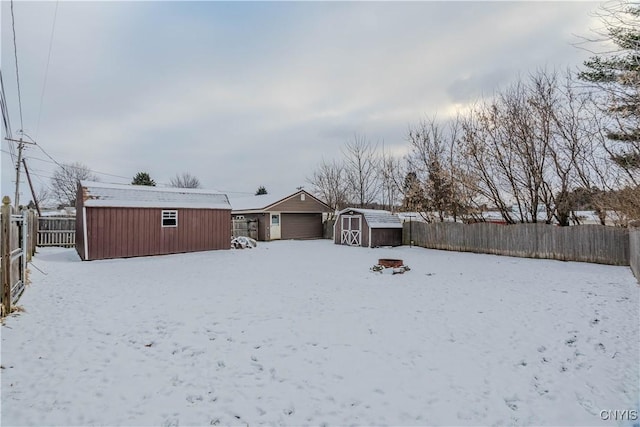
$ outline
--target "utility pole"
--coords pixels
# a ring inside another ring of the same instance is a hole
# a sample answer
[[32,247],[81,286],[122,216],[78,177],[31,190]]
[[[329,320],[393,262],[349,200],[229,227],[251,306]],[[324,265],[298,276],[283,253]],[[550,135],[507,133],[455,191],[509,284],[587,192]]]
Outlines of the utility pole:
[[41,216],[41,213],[38,200],[35,192],[33,186],[27,166],[26,161],[23,157],[22,162],[24,166],[28,181],[31,191],[34,203],[35,203],[36,209],[38,213],[38,216]]
[[16,165],[16,181],[15,194],[14,205],[15,209],[18,209],[19,203],[19,194],[20,176],[20,172],[21,166],[20,165],[22,161],[22,151],[24,147],[24,144],[36,144],[28,141],[25,141],[21,138],[17,140],[9,138],[5,138],[6,140],[16,142],[18,143],[18,157]]

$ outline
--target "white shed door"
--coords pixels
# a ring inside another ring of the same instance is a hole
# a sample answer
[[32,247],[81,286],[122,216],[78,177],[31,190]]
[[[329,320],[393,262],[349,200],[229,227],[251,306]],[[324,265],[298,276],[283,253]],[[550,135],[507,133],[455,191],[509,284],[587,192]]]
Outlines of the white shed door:
[[361,242],[362,230],[361,232],[362,224],[362,217],[359,215],[343,215],[341,218],[341,244],[352,246],[360,246]]

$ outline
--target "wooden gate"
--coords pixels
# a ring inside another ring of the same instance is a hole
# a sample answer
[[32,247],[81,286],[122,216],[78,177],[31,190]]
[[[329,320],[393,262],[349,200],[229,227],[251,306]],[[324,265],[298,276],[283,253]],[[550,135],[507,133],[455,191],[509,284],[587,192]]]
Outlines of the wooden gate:
[[354,246],[361,246],[362,226],[362,215],[341,215],[341,244],[345,245]]

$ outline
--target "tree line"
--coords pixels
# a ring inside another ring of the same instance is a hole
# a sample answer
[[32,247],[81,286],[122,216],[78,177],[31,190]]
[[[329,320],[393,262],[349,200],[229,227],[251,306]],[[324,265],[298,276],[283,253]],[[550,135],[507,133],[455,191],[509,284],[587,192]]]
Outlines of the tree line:
[[477,221],[487,209],[497,210],[506,223],[543,222],[569,225],[577,210],[594,210],[603,222],[606,210],[616,211],[622,221],[640,217],[640,5],[629,1],[603,8],[600,13],[606,30],[601,36],[618,48],[588,59],[579,73],[540,69],[487,97],[479,100],[452,118],[440,120],[435,117],[424,119],[411,126],[405,136],[409,154],[397,156],[385,151],[383,146],[359,135],[346,142],[339,159],[323,160],[308,179],[314,192],[335,209],[346,207],[378,207],[419,212],[429,221],[443,221],[447,218]]

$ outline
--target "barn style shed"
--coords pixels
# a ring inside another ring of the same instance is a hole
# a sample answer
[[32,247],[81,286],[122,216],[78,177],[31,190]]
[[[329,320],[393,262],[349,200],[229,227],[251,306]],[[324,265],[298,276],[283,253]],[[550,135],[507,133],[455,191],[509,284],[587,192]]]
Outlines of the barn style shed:
[[244,219],[250,221],[257,221],[258,229],[257,238],[261,241],[266,241],[284,239],[314,239],[323,237],[323,214],[333,211],[328,205],[304,190],[299,190],[294,193],[286,195],[277,195],[269,194],[235,198],[231,198],[232,212],[233,219]]
[[110,184],[82,181],[79,186],[76,202],[76,249],[81,259],[92,260],[168,254],[230,248],[231,230],[231,207],[225,194],[205,190]]
[[403,226],[398,216],[388,211],[356,208],[346,208],[338,213],[334,226],[334,243],[339,244],[353,246],[371,247],[388,246],[398,246],[402,245],[402,230]]

